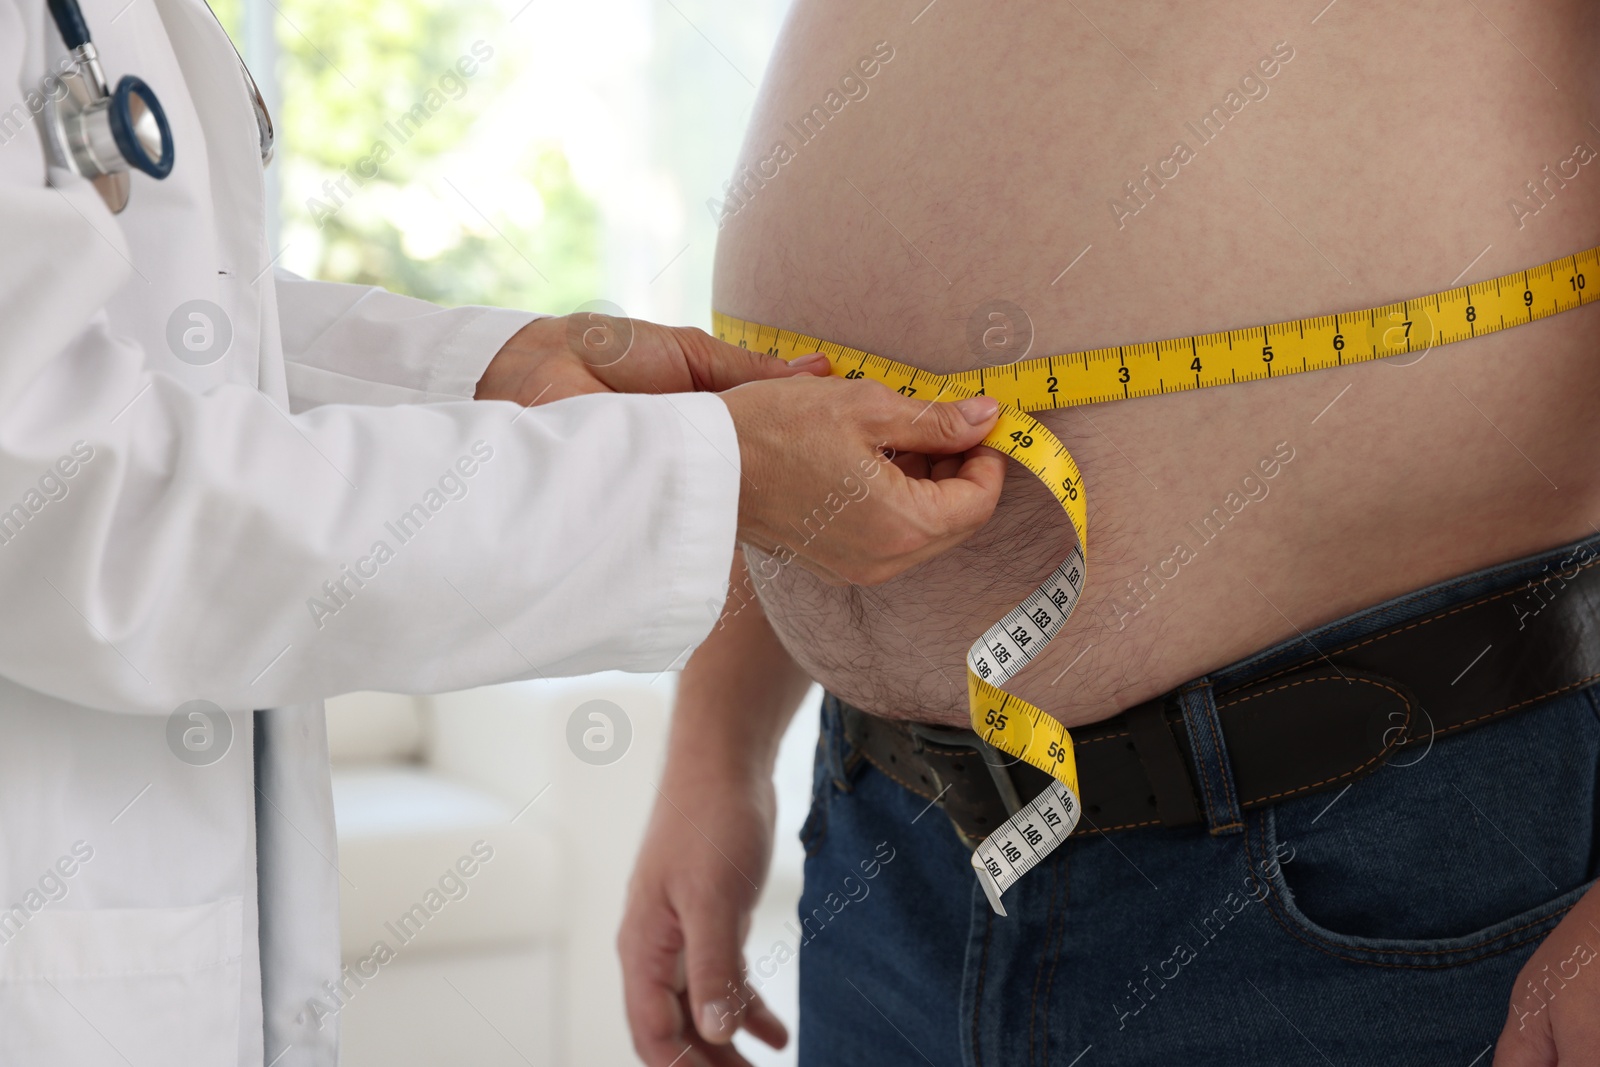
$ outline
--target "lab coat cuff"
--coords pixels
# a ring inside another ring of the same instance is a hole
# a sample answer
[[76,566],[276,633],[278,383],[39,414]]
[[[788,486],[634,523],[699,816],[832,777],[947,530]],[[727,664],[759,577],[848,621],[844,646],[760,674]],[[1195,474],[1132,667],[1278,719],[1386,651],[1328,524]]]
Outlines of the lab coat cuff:
[[719,396],[712,393],[665,394],[661,399],[676,409],[682,447],[681,482],[681,507],[676,509],[675,528],[665,531],[662,544],[674,546],[677,557],[667,570],[670,581],[663,584],[666,596],[659,612],[657,638],[669,654],[681,648],[666,669],[682,669],[693,649],[708,636],[725,603],[736,541],[741,472],[739,444],[730,413]]
[[489,364],[509,339],[528,324],[546,316],[522,311],[493,307],[460,308],[463,313],[474,312],[442,348],[438,362],[438,378],[429,385],[429,392],[451,398],[473,399],[479,382]]

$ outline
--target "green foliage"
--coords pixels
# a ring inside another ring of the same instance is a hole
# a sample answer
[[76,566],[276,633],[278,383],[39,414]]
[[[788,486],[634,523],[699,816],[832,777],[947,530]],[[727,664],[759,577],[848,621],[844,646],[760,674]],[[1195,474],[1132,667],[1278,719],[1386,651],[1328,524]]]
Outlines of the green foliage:
[[[282,52],[280,127],[284,240],[295,265],[325,279],[373,284],[445,304],[488,303],[562,312],[595,295],[600,277],[600,217],[596,207],[577,185],[558,146],[474,144],[472,128],[514,79],[519,58],[505,45],[504,18],[487,0],[280,0],[278,36]],[[492,199],[474,190],[472,181],[488,172],[495,188]]]
[[482,303],[563,313],[594,297],[600,283],[599,211],[574,183],[565,157],[557,148],[535,147],[520,171],[529,181],[524,195],[543,219],[525,225],[491,216],[492,226],[455,192],[417,184],[398,191],[375,182],[358,191],[348,205],[325,219],[318,235],[325,249],[320,278],[373,285],[443,303]]
[[[494,9],[485,3],[431,3],[424,0],[287,0],[280,4],[279,41],[286,61],[283,73],[283,108],[289,133],[296,134],[292,151],[335,172],[366,152],[384,126],[419,103],[470,49],[472,42],[493,36]],[[390,180],[405,180],[428,158],[452,149],[491,98],[492,79],[503,84],[507,70],[501,56],[472,79],[472,90],[440,116],[444,121],[427,123],[412,145],[387,169]]]

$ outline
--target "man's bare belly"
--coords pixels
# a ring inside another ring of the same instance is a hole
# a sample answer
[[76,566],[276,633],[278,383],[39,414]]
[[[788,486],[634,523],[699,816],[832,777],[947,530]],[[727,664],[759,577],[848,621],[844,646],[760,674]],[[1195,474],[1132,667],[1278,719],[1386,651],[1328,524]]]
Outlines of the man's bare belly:
[[[1590,162],[1600,131],[1587,121],[1600,90],[1600,28],[1586,3],[1418,2],[1364,5],[1280,2],[983,5],[960,0],[882,4],[797,0],[756,109],[741,162],[764,171],[726,215],[717,254],[716,307],[730,314],[839,341],[942,372],[970,368],[1005,354],[973,345],[971,322],[1009,303],[1031,318],[1034,356],[1239,327],[1382,304],[1535,265],[1600,243],[1600,159]],[[1007,687],[1070,724],[1097,720],[1262,647],[1398,593],[1592,533],[1600,519],[1600,309],[1586,308],[1412,359],[1041,415],[1078,458],[1089,496],[1089,583],[1077,612],[1043,657]],[[838,590],[790,567],[762,595],[782,641],[815,679],[876,713],[965,723],[964,650],[983,629],[1033,589],[1070,548],[1073,534],[1051,499],[1017,468],[992,522],[967,545],[881,588]]]

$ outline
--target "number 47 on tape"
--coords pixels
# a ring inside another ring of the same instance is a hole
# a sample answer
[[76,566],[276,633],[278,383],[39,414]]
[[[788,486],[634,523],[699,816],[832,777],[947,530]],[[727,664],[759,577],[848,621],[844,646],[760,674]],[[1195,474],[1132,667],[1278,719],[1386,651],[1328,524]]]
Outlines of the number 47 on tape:
[[1080,805],[1072,790],[1062,782],[1056,781],[1035,799],[1020,809],[974,851],[971,862],[979,881],[995,912],[1001,916],[1007,915],[1001,901],[1002,894],[1047,856],[1071,834],[1080,817]]

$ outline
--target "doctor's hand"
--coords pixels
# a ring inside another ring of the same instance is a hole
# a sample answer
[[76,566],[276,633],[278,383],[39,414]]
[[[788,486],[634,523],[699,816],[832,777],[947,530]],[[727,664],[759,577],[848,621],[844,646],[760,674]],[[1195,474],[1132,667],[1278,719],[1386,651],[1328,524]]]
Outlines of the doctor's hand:
[[[907,398],[874,381],[798,376],[789,380],[752,382],[722,394],[737,430],[742,462],[738,539],[775,557],[780,567],[793,560],[833,584],[881,584],[965,540],[988,522],[1001,492],[1005,460],[999,452],[977,447],[999,417],[993,398],[975,397],[952,403],[930,403]],[[915,464],[890,462],[903,452],[921,456]]]
[[721,391],[748,382],[810,373],[827,374],[825,357],[801,358],[793,363],[724,343],[697,329],[664,326],[644,321],[588,312],[536,320],[516,333],[493,358],[477,385],[476,400],[508,400],[527,406],[593,393],[664,393],[698,391]]

